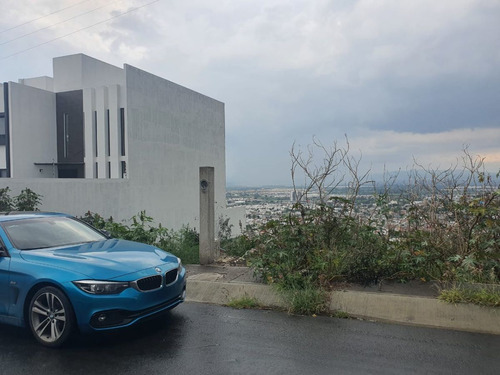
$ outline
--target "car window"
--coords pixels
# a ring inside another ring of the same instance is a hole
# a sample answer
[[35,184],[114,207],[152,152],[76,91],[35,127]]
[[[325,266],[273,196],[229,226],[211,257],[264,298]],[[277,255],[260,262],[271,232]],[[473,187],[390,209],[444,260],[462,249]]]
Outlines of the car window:
[[42,217],[12,221],[2,223],[2,226],[15,247],[21,250],[29,250],[62,246],[81,243],[105,240],[105,236],[88,226],[74,219],[66,217]]

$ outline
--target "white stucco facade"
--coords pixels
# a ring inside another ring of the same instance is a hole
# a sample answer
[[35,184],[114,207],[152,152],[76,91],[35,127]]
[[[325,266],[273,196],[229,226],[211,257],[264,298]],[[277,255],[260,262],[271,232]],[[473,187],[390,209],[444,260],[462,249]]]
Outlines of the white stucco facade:
[[[16,126],[11,126],[9,139],[10,143],[11,178],[31,178],[55,177],[53,168],[40,167],[34,164],[41,161],[48,162],[57,160],[57,154],[55,118],[55,97],[53,93],[28,86],[12,83],[8,86],[10,98],[9,103],[10,110],[9,112],[10,122]],[[29,102],[29,107],[24,104]]]
[[[10,187],[12,197],[27,187],[43,196],[42,210],[60,211],[82,216],[88,210],[118,220],[128,219],[142,210],[166,227],[178,230],[183,224],[199,229],[199,167],[212,165],[215,169],[216,216],[229,216],[235,230],[239,228],[238,221],[244,222],[244,210],[226,210],[225,189],[225,123],[223,103],[129,65],[119,68],[84,55],[80,54],[54,58],[54,76],[20,80],[20,83],[4,83],[0,92],[0,112],[8,121],[8,144],[0,145],[0,168],[9,166],[10,178],[0,178],[0,187]],[[60,178],[66,175],[79,178]]]

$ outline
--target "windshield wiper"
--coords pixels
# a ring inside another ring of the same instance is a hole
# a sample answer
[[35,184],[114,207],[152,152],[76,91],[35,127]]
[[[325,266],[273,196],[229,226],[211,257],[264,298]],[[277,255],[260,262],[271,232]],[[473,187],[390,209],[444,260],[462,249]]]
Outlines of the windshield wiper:
[[21,248],[18,250],[35,250],[51,248],[62,247],[71,246],[75,245],[91,243],[95,242],[99,242],[99,240],[91,240],[87,241],[80,241],[71,243],[55,244],[57,245],[42,246],[26,248]]
[[18,249],[21,250],[32,250],[45,249],[54,247],[56,246],[42,246],[38,247],[24,248]]

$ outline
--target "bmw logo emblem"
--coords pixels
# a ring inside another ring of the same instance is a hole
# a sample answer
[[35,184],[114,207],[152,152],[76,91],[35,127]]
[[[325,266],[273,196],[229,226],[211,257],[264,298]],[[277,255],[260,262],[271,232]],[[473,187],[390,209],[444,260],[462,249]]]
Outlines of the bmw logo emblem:
[[155,270],[157,273],[161,273],[161,269],[158,267],[156,267]]

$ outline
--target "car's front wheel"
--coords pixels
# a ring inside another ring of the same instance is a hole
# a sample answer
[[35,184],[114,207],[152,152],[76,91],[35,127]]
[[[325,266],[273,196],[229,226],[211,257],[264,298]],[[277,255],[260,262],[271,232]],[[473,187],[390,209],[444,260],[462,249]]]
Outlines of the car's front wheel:
[[29,326],[35,338],[43,345],[53,347],[57,347],[63,344],[69,338],[74,326],[74,316],[72,307],[67,297],[57,288],[48,286],[42,288],[35,293],[32,298],[29,307]]

